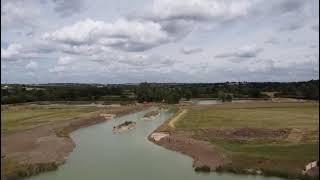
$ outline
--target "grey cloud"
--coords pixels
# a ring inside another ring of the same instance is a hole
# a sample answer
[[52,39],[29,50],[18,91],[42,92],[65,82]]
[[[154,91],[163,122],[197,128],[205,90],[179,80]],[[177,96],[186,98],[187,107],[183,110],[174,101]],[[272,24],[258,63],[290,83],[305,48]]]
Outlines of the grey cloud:
[[54,66],[54,67],[47,70],[52,73],[57,73],[66,72],[67,71],[67,67],[65,66]]
[[300,13],[306,6],[310,2],[303,0],[271,0],[267,1],[261,0],[236,0],[220,1],[212,0],[192,1],[174,0],[176,1],[162,0],[154,0],[151,7],[145,7],[150,10],[142,13],[144,14],[139,17],[155,21],[167,21],[182,20],[198,22],[206,22],[211,21],[215,23],[222,23],[235,20],[246,16],[257,17],[261,17],[278,15],[290,13]]
[[190,54],[198,53],[203,51],[203,49],[201,48],[182,48],[181,51],[181,53],[189,55]]
[[291,63],[284,66],[280,66],[274,63],[276,60],[268,59],[258,59],[255,61],[250,61],[250,63],[244,63],[239,66],[231,66],[229,71],[224,71],[227,69],[210,69],[207,75],[210,75],[216,77],[221,81],[230,81],[230,79],[235,79],[235,81],[258,81],[256,82],[263,81],[261,82],[270,81],[303,81],[312,79],[317,79],[319,75],[319,70],[318,68],[319,62],[311,62]]
[[301,28],[305,25],[305,22],[299,21],[300,22],[296,21],[298,22],[289,23],[284,25],[279,28],[279,31],[293,31],[297,30]]
[[298,0],[270,0],[266,1],[262,0],[256,0],[253,8],[250,9],[250,11],[251,15],[258,16],[269,16],[282,15],[290,13],[298,13],[298,14],[302,12],[308,3],[312,3],[312,1]]
[[170,34],[172,41],[177,41],[182,39],[192,32],[196,24],[196,22],[191,21],[187,21],[183,19],[174,19],[176,20],[172,20],[160,21],[159,23],[164,31]]
[[[142,17],[143,18],[160,23],[165,31],[171,34],[179,40],[187,36],[197,24],[212,22],[213,23],[222,25],[230,23],[232,24],[236,21],[242,20],[243,17],[259,18],[260,17],[272,17],[276,15],[287,15],[288,13],[305,14],[301,12],[309,2],[302,0],[271,0],[271,3],[261,0],[256,0],[250,1],[246,0],[214,1],[205,0],[201,1],[186,1],[178,0],[174,1],[162,0],[155,0],[149,13],[145,13]],[[305,22],[300,19],[299,21],[291,22],[279,28],[280,31],[291,31],[296,30],[304,26]]]
[[319,24],[314,24],[316,25],[311,26],[311,29],[317,32],[319,32]]
[[144,9],[151,9],[148,11],[142,11],[143,15],[135,15],[129,19],[143,19],[161,24],[162,29],[170,35],[172,41],[177,41],[182,39],[192,32],[197,25],[209,22],[216,23],[223,23],[230,22],[240,17],[247,15],[249,9],[253,6],[254,2],[249,0],[223,1],[204,0],[198,1],[191,1],[177,0],[173,1],[165,0],[154,0],[151,7],[147,7]]
[[79,13],[80,11],[84,9],[84,1],[82,0],[51,0],[53,1],[55,6],[54,9],[54,10],[62,16],[69,16],[75,13]]
[[[2,42],[1,57],[6,68],[4,73],[9,74],[1,81],[22,82],[34,82],[31,78],[27,80],[25,75],[26,63],[39,60],[44,60],[34,74],[44,82],[64,81],[68,82],[85,81],[101,82],[152,81],[175,81],[179,82],[188,81],[192,82],[207,81],[226,81],[232,79],[255,81],[264,81],[269,79],[291,81],[295,77],[300,80],[306,80],[318,76],[318,64],[306,61],[302,58],[315,58],[313,57],[302,57],[301,62],[295,64],[286,59],[282,59],[281,66],[271,60],[266,59],[258,60],[265,55],[271,58],[279,56],[285,58],[298,57],[304,50],[315,51],[318,46],[317,42],[310,41],[310,36],[301,31],[291,32],[307,25],[309,30],[319,31],[319,26],[312,27],[318,17],[308,15],[312,9],[305,9],[306,5],[313,4],[315,0],[245,0],[243,5],[231,6],[227,4],[233,1],[199,0],[188,1],[178,0],[157,0],[162,6],[156,6],[157,11],[142,17],[133,17],[120,23],[111,20],[120,16],[118,12],[111,12],[106,5],[105,11],[99,11],[105,7],[83,11],[83,2],[62,0],[40,0],[50,2],[39,8],[34,2],[40,2],[36,0],[25,1],[20,0],[1,1],[18,4],[2,11],[2,18],[6,19],[5,32],[9,32],[3,36],[6,42]],[[228,51],[226,47],[233,47],[240,43],[248,43],[245,38],[249,37],[262,44],[264,40],[260,33],[269,33],[270,27],[281,28],[288,31],[282,33],[289,36],[275,36],[282,39],[265,40],[264,45],[280,43],[273,52],[268,51],[271,46],[266,46],[266,52],[259,54],[264,49],[255,47]],[[213,56],[203,57],[197,55],[184,57],[183,61],[178,61],[175,56],[171,57],[155,56],[156,53],[182,56],[178,53],[195,53],[195,48],[187,48],[177,53],[173,50],[191,43],[196,47],[216,47],[221,45],[221,49],[226,49],[225,53],[217,54],[216,64],[209,60]],[[286,47],[291,42],[286,42],[287,37],[293,37],[291,33],[298,36],[295,42],[307,42],[303,44],[294,43],[295,48]],[[197,26],[209,25],[213,27],[210,31],[203,32]],[[82,19],[88,16],[102,21],[85,22]],[[49,31],[47,37],[36,42],[40,34]],[[102,70],[98,70],[104,65],[110,74],[106,77]],[[145,8],[140,6],[136,9],[145,15]],[[254,27],[253,24],[258,20],[262,22],[259,27]],[[240,33],[241,37],[233,39],[235,33]],[[169,47],[154,48],[170,43]],[[76,13],[80,16],[75,15],[69,18],[62,18]],[[47,13],[43,8],[44,6],[50,8]],[[22,45],[13,46],[14,42],[18,42]],[[57,62],[56,66],[52,67],[51,62]],[[76,26],[77,22],[84,22],[82,25]],[[18,66],[18,61],[13,60],[24,60]],[[16,34],[17,30],[21,33],[20,37]],[[94,7],[98,1],[92,1]],[[171,42],[180,41],[179,45]],[[32,62],[28,67],[35,67]],[[150,53],[142,53],[151,49]],[[199,63],[198,58],[205,62]],[[179,40],[189,37],[184,41]],[[56,73],[61,74],[58,78]],[[138,50],[141,54],[136,54]],[[127,72],[131,72],[129,77]],[[40,8],[40,17],[38,13]],[[33,33],[28,36],[29,32]]]
[[180,61],[178,61],[172,58],[168,57],[158,56],[154,55],[150,56],[142,55],[127,55],[125,56],[116,60],[116,61],[122,64],[130,65],[128,66],[131,67],[138,68],[151,69],[155,68],[166,67],[171,66]]
[[319,48],[319,44],[313,44],[309,46],[312,50],[313,49]]
[[235,52],[227,53],[222,53],[215,56],[217,58],[232,58],[229,60],[235,61],[243,59],[257,57],[258,54],[264,50],[262,48],[258,48],[254,46],[245,46],[239,49]]
[[290,12],[300,10],[306,5],[306,2],[303,0],[278,0],[279,2],[278,7],[280,11],[285,12],[283,13]]
[[263,43],[270,44],[271,44],[275,45],[280,43],[280,41],[276,38],[271,38],[267,40]]

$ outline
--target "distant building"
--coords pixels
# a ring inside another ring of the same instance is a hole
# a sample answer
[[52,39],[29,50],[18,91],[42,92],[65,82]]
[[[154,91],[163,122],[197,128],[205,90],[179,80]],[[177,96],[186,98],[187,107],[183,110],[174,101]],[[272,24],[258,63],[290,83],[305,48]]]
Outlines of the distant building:
[[6,86],[1,87],[1,89],[9,89],[9,86],[5,85]]

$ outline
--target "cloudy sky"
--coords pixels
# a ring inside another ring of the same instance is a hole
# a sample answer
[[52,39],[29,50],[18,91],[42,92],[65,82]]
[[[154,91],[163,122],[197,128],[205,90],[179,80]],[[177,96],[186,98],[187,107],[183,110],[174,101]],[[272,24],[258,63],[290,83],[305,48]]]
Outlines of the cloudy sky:
[[43,83],[66,82],[97,83],[118,83],[157,82],[212,82],[235,81],[294,81],[318,79],[319,73],[319,7],[319,0],[161,0],[1,0],[1,83]]

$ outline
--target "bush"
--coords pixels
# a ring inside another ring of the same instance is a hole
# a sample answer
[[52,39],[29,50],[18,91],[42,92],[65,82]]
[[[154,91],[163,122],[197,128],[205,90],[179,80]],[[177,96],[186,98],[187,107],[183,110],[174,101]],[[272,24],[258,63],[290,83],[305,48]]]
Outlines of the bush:
[[211,168],[209,166],[205,165],[199,167],[195,167],[195,171],[198,172],[210,172],[211,170]]

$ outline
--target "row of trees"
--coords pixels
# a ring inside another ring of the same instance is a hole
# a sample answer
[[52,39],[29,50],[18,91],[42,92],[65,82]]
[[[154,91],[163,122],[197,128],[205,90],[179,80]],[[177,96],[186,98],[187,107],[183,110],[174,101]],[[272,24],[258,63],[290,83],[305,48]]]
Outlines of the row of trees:
[[319,100],[319,80],[312,80],[305,82],[298,82],[282,83],[276,82],[254,83],[228,83],[202,84],[170,84],[148,83],[142,83],[138,85],[110,85],[106,86],[82,84],[72,85],[62,84],[30,86],[24,85],[2,85],[1,92],[1,103],[6,104],[37,101],[110,101],[108,100],[117,101],[124,101],[136,100],[139,102],[156,102],[177,103],[182,98],[188,100],[191,98],[217,98],[225,101],[229,101],[233,98],[264,98],[268,96],[262,92],[276,92],[275,97],[286,97]]
[[108,100],[122,100],[127,99],[122,90],[122,88],[118,87],[103,87],[99,88],[94,86],[90,86],[86,85],[82,86],[59,86],[31,87],[33,88],[18,85],[14,85],[7,88],[2,87],[1,92],[1,103],[4,104],[20,103],[24,102],[45,101],[85,101]]
[[135,90],[136,97],[138,102],[164,102],[172,104],[177,103],[178,103],[181,98],[183,98],[190,99],[192,95],[190,90],[187,90],[176,87],[164,86],[154,86],[150,84],[146,83],[141,83]]

